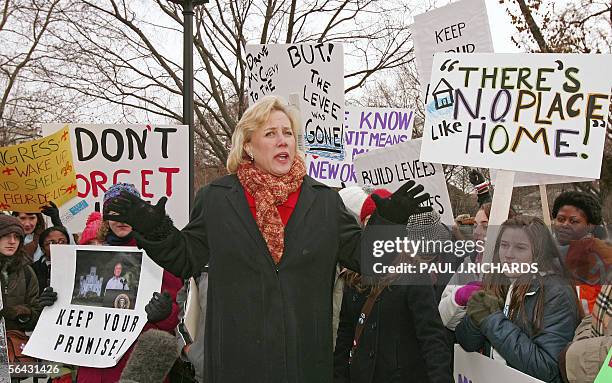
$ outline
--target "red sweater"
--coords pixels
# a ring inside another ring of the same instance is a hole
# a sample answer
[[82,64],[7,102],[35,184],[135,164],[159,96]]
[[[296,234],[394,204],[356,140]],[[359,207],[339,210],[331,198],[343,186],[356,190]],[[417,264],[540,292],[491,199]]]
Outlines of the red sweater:
[[[296,206],[299,196],[301,189],[301,185],[296,191],[289,194],[286,202],[278,206],[277,206],[282,222],[286,226],[289,219]],[[244,191],[251,213],[256,220],[256,210],[255,201],[254,197],[250,195],[246,189]]]

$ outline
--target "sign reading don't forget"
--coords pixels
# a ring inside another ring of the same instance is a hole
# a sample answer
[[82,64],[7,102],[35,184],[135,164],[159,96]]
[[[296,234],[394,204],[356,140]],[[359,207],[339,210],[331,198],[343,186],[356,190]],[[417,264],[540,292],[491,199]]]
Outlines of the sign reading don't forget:
[[426,107],[426,119],[421,157],[421,161],[560,175],[599,178],[604,143],[612,77],[612,73],[600,69],[612,67],[612,55],[546,54],[475,54],[439,54],[435,55],[431,80],[432,96]]

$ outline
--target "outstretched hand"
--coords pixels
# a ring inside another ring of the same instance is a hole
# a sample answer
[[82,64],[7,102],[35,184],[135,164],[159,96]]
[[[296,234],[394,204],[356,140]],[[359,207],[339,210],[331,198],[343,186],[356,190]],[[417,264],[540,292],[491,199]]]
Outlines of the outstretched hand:
[[386,220],[399,224],[406,224],[409,217],[413,215],[432,211],[432,206],[420,206],[423,202],[427,201],[430,197],[428,193],[421,194],[425,188],[421,185],[416,185],[415,181],[411,180],[403,185],[388,198],[384,198],[372,193],[372,199],[376,205],[378,214]]
[[[167,201],[166,197],[161,197],[155,206],[132,194],[125,192],[121,192],[120,195],[110,201],[105,209],[106,213],[103,216],[104,219],[128,224],[136,231],[140,233],[148,233],[154,230],[162,221],[166,214],[165,209],[165,205]],[[115,214],[108,214],[112,212]]]
[[58,208],[54,202],[50,200],[49,204],[41,209],[41,213],[47,216],[51,219],[53,226],[63,226],[60,216],[60,213]]
[[474,186],[480,185],[486,181],[483,175],[478,170],[472,169],[468,174],[468,176],[470,183]]

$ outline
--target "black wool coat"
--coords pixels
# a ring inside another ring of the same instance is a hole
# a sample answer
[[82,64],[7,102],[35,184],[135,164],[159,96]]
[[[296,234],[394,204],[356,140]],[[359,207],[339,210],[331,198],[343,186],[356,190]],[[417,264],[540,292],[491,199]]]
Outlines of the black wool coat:
[[196,197],[189,224],[181,232],[172,227],[169,236],[159,242],[138,237],[138,243],[158,264],[177,276],[188,277],[199,275],[204,265],[209,264],[209,277],[204,358],[205,379],[207,383],[326,383],[333,381],[332,314],[332,293],[335,268],[337,261],[350,269],[359,270],[361,228],[343,205],[337,192],[307,176],[304,179],[298,201],[285,229],[284,253],[279,264],[275,265],[248,205],[243,189],[236,175],[229,175],[221,178],[202,188]]
[[402,383],[406,382],[425,383],[449,383],[454,382],[451,369],[451,348],[439,314],[433,286],[422,277],[415,276],[410,279],[411,285],[393,285],[382,291],[375,302],[360,338],[358,346],[349,365],[349,354],[353,341],[357,322],[370,291],[360,293],[355,288],[348,288],[344,293],[334,357],[334,383]]

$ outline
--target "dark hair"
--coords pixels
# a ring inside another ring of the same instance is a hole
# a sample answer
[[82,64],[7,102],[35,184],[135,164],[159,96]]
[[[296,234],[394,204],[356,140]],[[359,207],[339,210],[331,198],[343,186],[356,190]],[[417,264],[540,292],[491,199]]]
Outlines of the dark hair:
[[39,244],[40,248],[44,250],[44,243],[49,234],[55,231],[61,232],[65,237],[68,242],[69,240],[69,235],[65,227],[61,226],[51,226],[43,231],[40,235],[39,238]]
[[581,209],[585,214],[589,224],[598,225],[602,224],[602,216],[601,211],[602,209],[600,201],[596,197],[591,194],[577,191],[565,191],[558,195],[554,202],[552,212],[552,217],[556,218],[558,212],[561,207],[569,205]]

